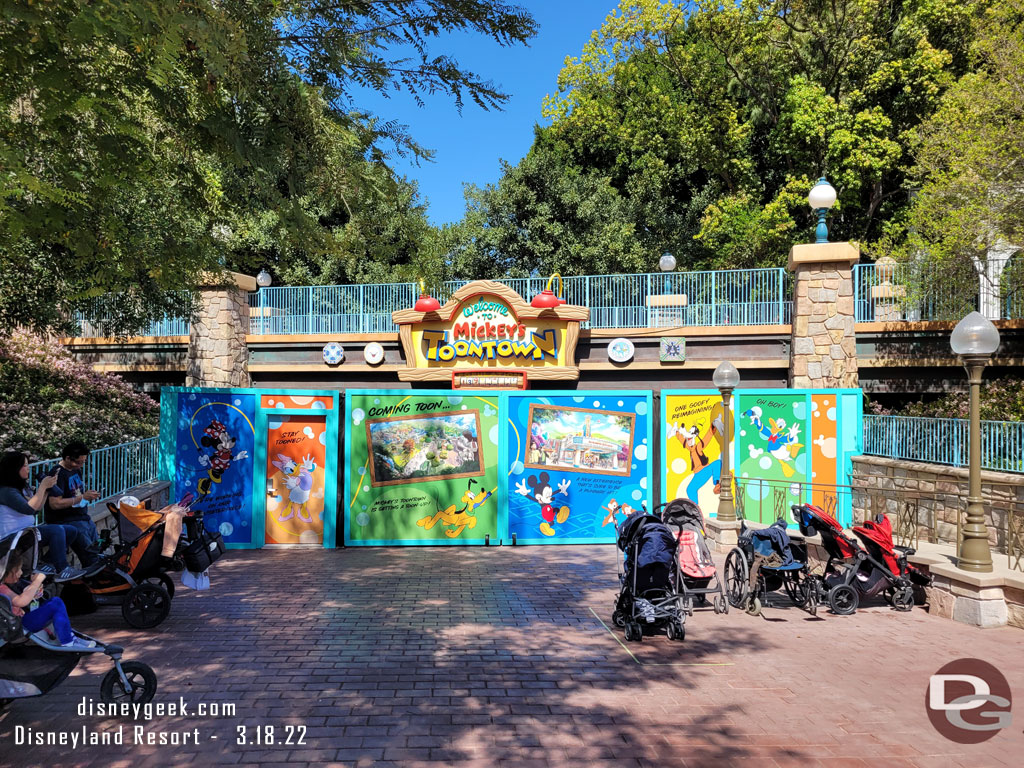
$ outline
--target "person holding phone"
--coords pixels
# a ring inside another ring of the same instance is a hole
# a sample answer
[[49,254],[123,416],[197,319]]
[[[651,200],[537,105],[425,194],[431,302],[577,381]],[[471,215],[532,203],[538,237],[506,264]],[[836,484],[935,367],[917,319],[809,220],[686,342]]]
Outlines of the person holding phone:
[[100,557],[96,544],[100,536],[89,514],[89,505],[101,497],[99,491],[86,488],[82,476],[82,470],[88,458],[89,448],[81,441],[72,441],[62,450],[62,459],[54,471],[55,481],[46,500],[45,511],[45,523],[75,527],[79,535],[70,545],[85,569],[89,569]]
[[82,571],[68,565],[66,554],[69,545],[73,544],[78,535],[77,528],[57,524],[36,525],[36,513],[43,508],[45,498],[57,479],[53,475],[43,479],[33,494],[29,484],[29,462],[24,453],[11,451],[0,456],[0,539],[28,527],[35,527],[46,550],[38,569],[44,574],[54,576],[56,581],[72,580],[82,575]]

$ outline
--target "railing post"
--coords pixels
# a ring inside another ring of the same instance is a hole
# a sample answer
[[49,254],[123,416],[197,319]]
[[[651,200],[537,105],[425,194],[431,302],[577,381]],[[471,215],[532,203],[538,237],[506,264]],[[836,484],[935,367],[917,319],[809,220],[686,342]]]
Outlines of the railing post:
[[778,303],[778,309],[777,324],[781,325],[785,323],[784,304],[786,277],[786,269],[779,267],[776,272]]
[[365,285],[361,284],[359,286],[359,300],[358,304],[359,308],[359,323],[360,333],[367,333],[366,326],[367,308],[365,301]]

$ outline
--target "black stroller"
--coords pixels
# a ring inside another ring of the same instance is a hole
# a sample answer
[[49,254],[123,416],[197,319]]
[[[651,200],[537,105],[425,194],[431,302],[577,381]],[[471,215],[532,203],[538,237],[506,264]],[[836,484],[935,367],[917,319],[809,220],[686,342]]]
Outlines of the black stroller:
[[747,528],[746,521],[742,521],[737,546],[731,550],[726,559],[725,574],[729,602],[732,606],[744,609],[749,615],[759,615],[763,606],[769,606],[769,594],[783,588],[794,604],[815,616],[817,609],[818,588],[814,580],[809,578],[806,544],[791,541],[786,531],[787,521],[782,519],[765,529],[755,530]]
[[[13,699],[43,695],[63,682],[85,654],[100,653],[109,656],[114,666],[103,678],[100,685],[100,699],[109,703],[144,703],[153,699],[157,686],[157,676],[147,664],[133,661],[122,662],[123,647],[111,644],[105,644],[80,632],[75,632],[76,637],[97,643],[94,647],[64,647],[50,637],[46,629],[31,634],[22,628],[21,616],[15,615],[10,599],[0,594],[0,706]],[[15,553],[22,558],[24,576],[30,575],[37,566],[39,535],[35,528],[25,528],[0,541],[0,572],[6,573],[10,557]]]
[[626,641],[642,641],[645,626],[651,630],[664,628],[669,640],[680,641],[685,640],[685,620],[692,607],[688,609],[686,599],[678,591],[678,571],[676,563],[677,541],[670,529],[656,517],[642,509],[632,513],[618,528],[617,546],[626,554],[618,559],[620,589],[612,616],[613,624],[624,629]]

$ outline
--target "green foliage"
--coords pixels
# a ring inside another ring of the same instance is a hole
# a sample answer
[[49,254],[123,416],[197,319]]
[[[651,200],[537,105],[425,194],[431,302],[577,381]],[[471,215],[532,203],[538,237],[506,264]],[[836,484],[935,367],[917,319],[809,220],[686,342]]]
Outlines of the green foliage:
[[80,439],[95,448],[156,436],[158,430],[158,404],[149,397],[133,391],[130,385],[115,376],[95,373],[88,364],[76,362],[60,344],[19,330],[0,341],[0,450],[20,450],[41,460],[58,456],[63,445],[73,439]]
[[991,262],[1004,262],[1024,239],[1024,110],[1024,6],[1017,0],[995,3],[985,16],[970,54],[974,66],[943,95],[938,109],[915,131],[913,181],[921,186],[905,218],[893,222],[877,249],[910,264],[911,303],[934,291],[935,284],[947,287],[936,308],[936,319],[957,320],[974,307],[974,288],[979,282],[1011,307],[1010,317],[1024,317],[1024,266],[1019,255],[1000,273]]
[[[1024,380],[1013,378],[1003,378],[982,381],[980,400],[980,412],[982,420],[1019,422],[1024,421]],[[873,414],[965,419],[969,418],[969,393],[965,391],[948,393],[937,399],[929,401],[923,400],[908,404],[897,410],[884,408],[877,403],[870,403],[865,410]]]
[[[577,56],[568,60],[543,108],[552,125],[538,129],[532,150],[517,166],[506,166],[501,182],[485,190],[469,190],[462,251],[483,271],[494,261],[493,275],[504,270],[590,272],[650,270],[663,250],[674,253],[683,269],[775,266],[784,263],[790,245],[810,240],[814,222],[805,198],[816,177],[825,173],[839,193],[828,223],[833,240],[871,241],[883,236],[883,223],[903,217],[908,205],[907,182],[914,129],[938,108],[944,90],[973,65],[971,46],[977,19],[988,0],[836,0],[743,0],[738,3],[623,0]],[[579,243],[594,243],[592,253]]]
[[[491,83],[430,48],[441,35],[467,30],[509,45],[529,39],[536,27],[527,12],[497,0],[412,0],[400,3],[304,0],[200,0],[185,4],[163,0],[8,0],[0,5],[0,248],[0,327],[60,328],[71,310],[104,293],[123,294],[111,309],[111,328],[128,331],[176,306],[166,291],[193,289],[226,267],[248,267],[255,256],[271,254],[283,262],[300,253],[313,274],[340,271],[358,280],[350,265],[373,255],[374,207],[398,206],[409,212],[408,188],[392,177],[383,147],[427,157],[400,125],[380,122],[349,104],[352,84],[409,91],[419,98],[438,93],[491,108],[507,98]],[[320,220],[340,212],[356,224],[342,232]]]

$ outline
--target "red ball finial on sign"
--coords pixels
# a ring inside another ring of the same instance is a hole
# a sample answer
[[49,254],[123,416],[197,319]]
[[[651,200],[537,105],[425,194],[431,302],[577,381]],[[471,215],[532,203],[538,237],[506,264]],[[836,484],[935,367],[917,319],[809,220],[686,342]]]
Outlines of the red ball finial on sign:
[[414,310],[423,313],[436,311],[440,309],[441,305],[438,300],[427,294],[425,286],[425,281],[420,279],[420,295],[414,306]]
[[562,280],[560,274],[554,273],[549,280],[546,288],[532,299],[531,306],[538,309],[555,308],[568,302],[555,294],[551,289],[552,283],[557,276],[558,280],[559,294],[562,290]]

